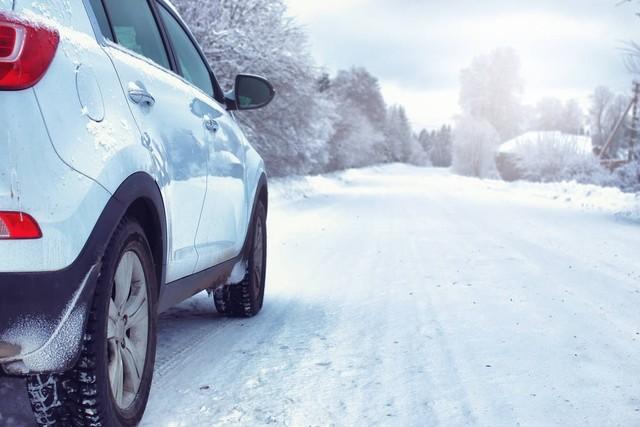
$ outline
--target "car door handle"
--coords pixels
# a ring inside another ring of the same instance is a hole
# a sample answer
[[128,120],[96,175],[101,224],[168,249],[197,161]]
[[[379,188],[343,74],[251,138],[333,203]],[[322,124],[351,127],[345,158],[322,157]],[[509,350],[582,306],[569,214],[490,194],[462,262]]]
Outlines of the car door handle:
[[154,97],[145,89],[139,85],[135,83],[131,83],[129,86],[128,93],[130,100],[136,104],[148,107],[152,107],[156,102]]
[[219,125],[217,121],[209,118],[205,118],[204,121],[204,125],[207,130],[213,133],[216,133],[219,129]]

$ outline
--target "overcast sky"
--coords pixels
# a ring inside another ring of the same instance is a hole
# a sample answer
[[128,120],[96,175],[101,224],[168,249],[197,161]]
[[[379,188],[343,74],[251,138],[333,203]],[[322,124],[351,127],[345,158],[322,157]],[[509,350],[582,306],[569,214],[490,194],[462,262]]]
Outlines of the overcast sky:
[[513,46],[520,54],[525,82],[525,100],[531,104],[543,96],[554,96],[564,99],[575,97],[586,103],[589,94],[596,85],[606,85],[618,91],[630,91],[632,77],[625,68],[622,55],[626,40],[640,40],[640,19],[632,13],[640,7],[616,6],[619,0],[333,0],[287,0],[292,14],[307,28],[313,52],[318,62],[331,72],[356,65],[364,66],[380,79],[387,102],[405,104],[415,129],[438,126],[452,118],[457,112],[459,72],[478,54],[487,53],[497,47]]

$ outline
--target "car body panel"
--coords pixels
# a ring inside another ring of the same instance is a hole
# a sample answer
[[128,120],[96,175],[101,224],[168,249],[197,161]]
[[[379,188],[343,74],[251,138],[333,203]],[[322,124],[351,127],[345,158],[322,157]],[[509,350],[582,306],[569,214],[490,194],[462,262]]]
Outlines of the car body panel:
[[163,194],[167,213],[169,250],[167,264],[167,282],[195,273],[197,254],[194,244],[206,192],[207,178],[207,141],[211,136],[204,126],[203,119],[194,113],[196,99],[193,88],[151,61],[112,43],[108,43],[104,49],[112,59],[124,91],[128,91],[134,85],[155,97],[156,101],[152,107],[136,104],[129,99],[129,107],[143,136],[148,139],[149,151],[157,162],[156,178]]
[[230,259],[239,254],[246,234],[249,212],[245,165],[246,149],[245,142],[239,136],[241,132],[232,116],[214,101],[202,93],[200,99],[213,109],[209,114],[217,116],[216,121],[220,128],[208,142],[208,154],[207,193],[195,244],[199,257],[196,271],[200,271]]
[[41,239],[16,241],[0,240],[0,272],[56,271],[67,267],[78,257],[110,195],[105,189],[67,165],[60,159],[50,141],[47,128],[42,119],[34,90],[30,89],[25,91],[0,93],[0,147],[0,210],[25,212],[35,217],[44,235]]

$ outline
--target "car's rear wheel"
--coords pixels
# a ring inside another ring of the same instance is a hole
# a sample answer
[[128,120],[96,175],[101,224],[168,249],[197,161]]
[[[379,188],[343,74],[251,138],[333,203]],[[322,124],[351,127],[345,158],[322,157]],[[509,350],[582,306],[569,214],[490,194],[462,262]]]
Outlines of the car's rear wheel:
[[241,283],[228,285],[218,288],[214,293],[214,299],[217,311],[223,315],[233,317],[252,317],[258,314],[262,308],[264,299],[267,257],[267,239],[266,208],[262,202],[258,202],[255,212],[250,233],[249,249],[247,253],[247,271]]
[[[156,345],[156,307],[157,281],[148,242],[142,229],[136,222],[125,220],[120,224],[106,251],[90,316],[84,338],[83,347],[79,362],[73,370],[58,376],[33,376],[28,381],[29,393],[38,425],[79,425],[125,427],[137,425],[140,421],[147,403],[152,379]],[[48,396],[47,401],[43,401],[43,396]]]

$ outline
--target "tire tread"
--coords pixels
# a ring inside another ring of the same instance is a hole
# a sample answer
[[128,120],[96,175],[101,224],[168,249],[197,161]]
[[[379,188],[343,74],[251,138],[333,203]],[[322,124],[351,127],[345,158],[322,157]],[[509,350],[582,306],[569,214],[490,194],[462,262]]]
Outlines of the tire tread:
[[[81,354],[77,363],[73,369],[63,374],[35,375],[27,378],[27,389],[32,408],[37,425],[41,427],[113,427],[121,424],[113,419],[108,412],[108,402],[109,396],[102,396],[98,388],[97,343],[95,339],[97,332],[96,328],[100,323],[100,302],[104,296],[105,288],[98,286],[95,292],[93,301],[82,342]],[[103,256],[103,260],[109,259],[120,248],[113,246],[118,242],[118,237],[134,224],[139,227],[135,221],[124,218],[116,228]],[[98,280],[106,274],[107,266],[103,262]]]

